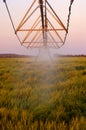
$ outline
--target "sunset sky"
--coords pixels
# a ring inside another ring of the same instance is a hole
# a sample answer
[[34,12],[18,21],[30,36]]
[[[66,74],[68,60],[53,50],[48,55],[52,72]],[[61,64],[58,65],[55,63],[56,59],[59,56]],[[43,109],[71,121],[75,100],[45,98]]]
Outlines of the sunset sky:
[[[74,0],[73,7],[72,5],[72,10],[70,22],[69,32],[67,38],[67,39],[64,46],[61,48],[57,50],[51,50],[56,53],[56,52],[62,54],[74,54],[72,55],[79,54],[85,54],[86,56],[86,0]],[[0,0],[0,54],[3,53],[7,53],[24,54],[31,54],[36,52],[38,50],[29,50],[20,45],[20,44],[14,33],[12,26],[7,13],[5,6],[3,2],[3,0]],[[57,8],[62,10],[58,11],[58,15],[62,15],[60,14],[63,13],[64,16],[61,16],[66,18],[61,19],[63,20],[68,18],[66,16],[68,15],[63,9],[63,7],[66,7],[62,4],[67,4],[67,11],[68,9],[68,5],[67,1],[69,2],[70,0],[47,0],[53,5],[51,6],[55,7],[55,12],[59,2],[59,8]],[[31,0],[14,0],[15,2],[14,1],[15,7],[14,5],[15,11],[14,17],[18,18],[17,14],[20,13],[21,19],[23,15],[23,8],[25,9],[23,5],[24,5],[25,2],[28,2],[29,5],[31,2]],[[12,0],[6,0],[9,1],[9,6],[11,10],[12,7],[10,6],[14,6],[12,4]],[[21,7],[23,7],[22,9],[21,11]],[[67,14],[65,15],[64,15],[64,13],[65,13]],[[16,20],[13,21],[16,22]],[[63,1],[65,2],[62,2]]]

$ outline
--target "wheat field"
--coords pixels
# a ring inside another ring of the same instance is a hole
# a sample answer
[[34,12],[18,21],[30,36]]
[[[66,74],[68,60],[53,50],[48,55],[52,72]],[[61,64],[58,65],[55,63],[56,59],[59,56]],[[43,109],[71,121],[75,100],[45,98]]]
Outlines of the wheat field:
[[0,58],[0,130],[86,130],[86,57],[80,56],[82,57],[74,57],[70,56],[72,57],[56,57],[54,62],[37,62],[33,60],[34,59],[29,57],[25,58]]

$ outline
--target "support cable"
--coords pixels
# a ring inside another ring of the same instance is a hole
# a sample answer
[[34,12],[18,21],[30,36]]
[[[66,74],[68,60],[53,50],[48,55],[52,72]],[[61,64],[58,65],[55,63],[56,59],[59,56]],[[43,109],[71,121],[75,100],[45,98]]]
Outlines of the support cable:
[[14,30],[15,33],[15,29],[13,21],[8,7],[6,0],[3,0],[3,2],[4,2],[9,16],[12,26]]
[[6,0],[3,0],[3,1],[5,4],[9,17],[13,28],[14,32],[17,37],[18,41],[19,39],[19,41],[21,45],[21,41],[18,35],[17,35],[15,27],[10,13]]

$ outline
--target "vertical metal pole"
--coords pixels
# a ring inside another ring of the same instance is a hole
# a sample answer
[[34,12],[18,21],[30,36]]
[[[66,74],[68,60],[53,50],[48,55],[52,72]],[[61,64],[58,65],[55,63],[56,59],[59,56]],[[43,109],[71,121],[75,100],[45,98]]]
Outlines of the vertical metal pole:
[[43,37],[44,39],[44,23],[43,10],[43,0],[39,0],[39,2],[40,10],[41,14],[42,26]]
[[46,0],[39,0],[40,9],[41,13],[42,26],[43,38],[43,42],[44,46],[47,46],[47,20],[46,7]]
[[46,5],[46,0],[44,0],[44,19],[45,17],[44,21],[45,19],[44,23],[45,21],[44,30],[44,35],[45,33],[44,42],[44,46],[47,47],[47,18]]

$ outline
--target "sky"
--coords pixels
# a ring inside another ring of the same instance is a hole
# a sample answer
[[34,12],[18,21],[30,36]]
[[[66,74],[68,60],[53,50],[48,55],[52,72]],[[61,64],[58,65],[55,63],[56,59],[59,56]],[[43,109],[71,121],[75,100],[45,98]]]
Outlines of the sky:
[[[65,43],[63,47],[59,49],[51,50],[52,52],[62,54],[79,55],[83,54],[86,55],[86,0],[74,0],[74,2],[72,6],[72,10],[70,22],[69,32]],[[27,55],[32,54],[34,54],[38,52],[38,50],[32,49],[26,49],[25,47],[21,46],[19,42],[14,33],[14,31],[10,22],[5,6],[3,2],[3,0],[0,0],[0,54],[5,53],[23,54]],[[19,23],[18,18],[21,19],[24,13],[26,7],[28,6],[25,5],[31,4],[32,0],[26,1],[28,0],[15,0],[14,2],[14,4],[12,0],[7,0],[7,1],[9,4],[10,10],[14,8],[15,9],[10,12],[15,14],[12,16],[14,17],[14,21],[15,25]],[[48,0],[51,5],[52,3],[53,9],[54,7],[56,12],[57,11],[61,18],[64,23],[65,19],[67,20],[68,6],[69,3],[66,3],[70,1],[71,0]],[[28,4],[26,3],[27,1],[28,3]],[[67,12],[66,10],[67,8]],[[13,11],[15,12],[12,12]]]

